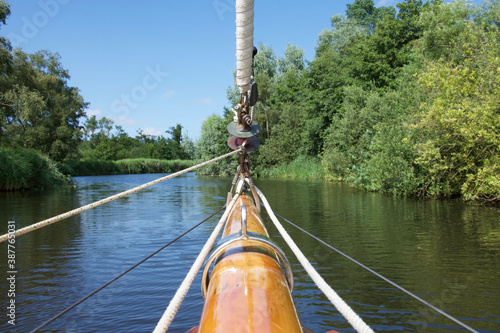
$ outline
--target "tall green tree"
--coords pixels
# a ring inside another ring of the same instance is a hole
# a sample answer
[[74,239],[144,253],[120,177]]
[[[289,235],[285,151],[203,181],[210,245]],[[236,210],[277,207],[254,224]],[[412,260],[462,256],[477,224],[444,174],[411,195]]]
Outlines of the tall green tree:
[[[227,145],[228,134],[226,129],[227,125],[227,121],[223,117],[213,114],[208,119],[203,122],[201,130],[201,136],[196,145],[196,159],[202,161],[208,160],[230,152],[230,149]],[[204,167],[198,171],[200,174],[217,175],[227,175],[232,173],[236,170],[231,159],[227,159],[216,162]]]
[[179,123],[175,127],[171,127],[166,133],[170,134],[171,138],[166,141],[170,151],[170,155],[172,159],[189,159],[190,157],[188,153],[184,149],[183,143],[184,137],[182,131],[182,127]]
[[356,0],[351,4],[347,4],[346,15],[348,19],[352,19],[369,31],[372,34],[378,21],[380,21],[383,17],[387,15],[394,16],[396,12],[393,7],[375,7],[373,0]]
[[85,114],[85,109],[88,105],[80,94],[78,88],[68,86],[69,73],[62,66],[59,55],[46,51],[40,51],[29,55],[16,49],[13,53],[13,61],[12,72],[7,83],[7,87],[0,95],[2,125],[2,145],[19,146],[36,149],[56,160],[62,160],[71,153],[75,151],[82,134],[79,121]]
[[[416,161],[425,168],[428,176],[425,189],[429,194],[439,196],[461,195],[470,199],[500,200],[500,103],[498,97],[500,93],[500,77],[499,73],[500,63],[500,32],[497,24],[485,25],[485,19],[476,16],[475,21],[463,21],[462,28],[450,27],[451,31],[458,32],[451,40],[450,46],[451,50],[442,50],[440,59],[427,61],[425,72],[420,77],[419,81],[431,96],[430,100],[422,105],[422,111],[415,126],[426,138],[424,142],[417,145],[419,156]],[[463,15],[464,4],[442,4],[434,14],[436,19],[430,26],[435,25],[440,18],[443,25]],[[437,45],[430,38],[449,38],[449,29],[441,35],[431,32],[424,32],[427,45]],[[431,55],[436,56],[436,49]]]

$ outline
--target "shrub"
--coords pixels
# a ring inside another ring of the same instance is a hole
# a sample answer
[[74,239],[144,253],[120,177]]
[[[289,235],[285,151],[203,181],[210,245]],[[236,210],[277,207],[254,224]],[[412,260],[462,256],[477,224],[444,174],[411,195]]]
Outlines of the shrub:
[[0,190],[16,190],[34,188],[46,188],[58,185],[65,185],[70,184],[69,178],[59,171],[55,163],[46,156],[32,149],[20,148],[0,148]]

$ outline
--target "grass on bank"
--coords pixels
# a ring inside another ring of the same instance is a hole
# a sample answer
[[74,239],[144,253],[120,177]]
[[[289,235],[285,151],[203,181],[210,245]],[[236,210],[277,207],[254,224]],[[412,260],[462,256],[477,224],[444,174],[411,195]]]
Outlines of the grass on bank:
[[55,163],[42,154],[32,149],[20,148],[0,148],[0,191],[8,191],[35,188],[46,188],[61,185],[67,185],[71,184],[71,180],[66,176],[57,168]]
[[115,161],[109,161],[92,159],[78,160],[68,160],[61,163],[59,165],[60,170],[65,174],[72,176],[114,175],[115,174],[135,174],[158,173],[167,173],[179,171],[189,167],[193,165],[193,161],[189,160],[167,160],[140,158],[135,159],[126,159]]
[[318,158],[306,156],[300,156],[288,164],[286,164],[259,170],[258,174],[263,177],[278,178],[301,179],[326,179],[327,175],[324,168],[321,163],[320,159]]
[[132,174],[155,173],[168,173],[175,172],[191,167],[194,163],[190,160],[166,160],[152,159],[141,158],[137,159],[125,159],[114,162],[119,169],[121,174]]

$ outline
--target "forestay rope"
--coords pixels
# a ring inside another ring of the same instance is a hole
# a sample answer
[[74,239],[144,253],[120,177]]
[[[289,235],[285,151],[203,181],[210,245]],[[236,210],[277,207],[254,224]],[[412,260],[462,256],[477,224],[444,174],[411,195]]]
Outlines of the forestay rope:
[[[109,202],[123,197],[164,181],[178,176],[231,156],[237,154],[239,165],[232,187],[238,183],[236,194],[228,204],[225,211],[169,304],[154,330],[153,333],[163,333],[167,331],[200,269],[203,264],[243,188],[245,181],[250,185],[258,209],[260,209],[259,196],[265,207],[269,216],[278,230],[308,274],[318,287],[353,327],[357,331],[361,333],[373,333],[373,331],[325,281],[314,268],[277,219],[265,196],[253,183],[250,168],[250,162],[247,152],[257,149],[259,142],[255,135],[259,132],[260,128],[254,121],[253,109],[257,100],[257,86],[253,80],[253,68],[256,51],[253,45],[254,17],[254,0],[236,0],[236,48],[237,66],[236,83],[240,92],[240,102],[233,110],[235,114],[234,123],[229,124],[228,130],[233,136],[228,140],[228,144],[234,151],[213,159],[109,197],[15,231],[18,236],[54,223]],[[149,257],[139,263],[84,298],[63,311],[33,331],[37,331],[76,306],[149,258]],[[0,236],[0,242],[7,241],[9,234]],[[475,331],[463,324],[464,328]]]
[[153,332],[154,333],[163,333],[167,331],[188,291],[211,249],[213,245],[236,201],[239,195],[236,195],[227,206],[226,210],[209,238],[183,281],[172,299]]
[[383,280],[422,303],[426,305],[435,311],[458,324],[471,332],[475,333],[479,333],[479,332],[456,318],[452,316],[428,302],[406,289],[370,268],[363,264],[341,251],[319,238],[280,215],[276,213],[273,213],[282,219],[302,232],[308,235],[329,248],[373,274]]
[[[15,232],[16,237],[41,228],[79,214],[83,212],[104,204],[126,196],[144,189],[151,186],[170,179],[195,170],[202,167],[233,155],[241,151],[240,149],[234,151],[207,161],[166,176],[133,188],[101,200],[81,207],[59,215],[39,222],[20,229]],[[0,243],[7,240],[10,234],[5,234],[0,237]]]
[[137,263],[127,269],[95,290],[71,305],[60,312],[34,329],[29,333],[34,333],[38,332],[42,329],[71,310],[79,305],[111,284],[119,279],[148,260],[189,233],[204,223],[223,210],[227,206],[224,206],[218,210],[208,217],[194,226],[166,244]]
[[276,217],[266,198],[259,188],[255,188],[267,211],[269,216],[280,233],[297,258],[311,278],[319,288],[337,309],[347,320],[353,327],[357,331],[361,333],[372,333],[374,332],[325,281],[315,269],[283,227]]

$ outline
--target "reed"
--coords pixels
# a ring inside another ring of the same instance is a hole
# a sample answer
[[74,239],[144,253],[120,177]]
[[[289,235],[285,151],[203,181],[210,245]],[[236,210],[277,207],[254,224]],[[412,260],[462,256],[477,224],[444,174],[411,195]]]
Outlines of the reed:
[[180,171],[193,165],[193,161],[189,160],[164,160],[156,159],[139,158],[135,159],[127,159],[119,160],[114,162],[119,169],[119,173],[124,174],[134,174],[157,173],[167,173]]
[[326,179],[327,175],[324,168],[321,163],[320,159],[318,158],[307,156],[300,156],[288,164],[285,164],[260,170],[259,175],[264,177],[279,178],[302,179]]
[[0,148],[0,191],[9,191],[36,188],[47,188],[60,185],[67,185],[71,184],[71,180],[66,176],[57,168],[55,163],[46,156],[32,149],[20,148]]
[[80,160],[68,160],[59,164],[60,170],[65,174],[72,176],[112,175],[115,174],[136,174],[159,173],[167,173],[179,171],[193,165],[193,161],[187,160],[167,160],[140,158],[135,159],[126,159],[115,161],[110,161],[90,159]]
[[58,168],[65,174],[72,176],[83,176],[106,175],[111,175],[120,173],[119,169],[113,161],[100,160],[96,159],[86,159],[82,160],[66,160],[58,165]]

